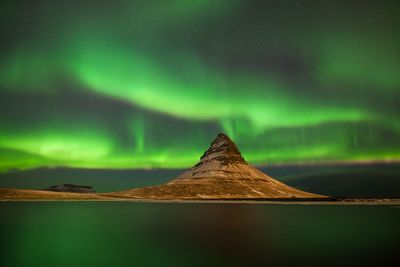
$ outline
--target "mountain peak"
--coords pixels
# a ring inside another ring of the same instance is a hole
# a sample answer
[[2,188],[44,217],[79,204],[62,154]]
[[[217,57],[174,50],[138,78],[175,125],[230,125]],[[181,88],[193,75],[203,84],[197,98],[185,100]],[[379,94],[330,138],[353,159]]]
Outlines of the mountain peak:
[[197,165],[201,165],[206,162],[213,160],[217,160],[223,165],[227,165],[231,163],[238,163],[247,164],[241,154],[236,145],[228,136],[223,133],[219,133],[210,146],[206,152],[201,156],[200,161]]
[[248,164],[241,155],[236,145],[226,134],[219,133],[208,149],[202,156],[197,164],[166,184],[157,186],[134,189],[120,193],[124,196],[128,196],[136,198],[153,199],[240,199],[293,198],[324,198],[325,196],[318,195],[302,191],[291,187],[280,182],[265,174]]

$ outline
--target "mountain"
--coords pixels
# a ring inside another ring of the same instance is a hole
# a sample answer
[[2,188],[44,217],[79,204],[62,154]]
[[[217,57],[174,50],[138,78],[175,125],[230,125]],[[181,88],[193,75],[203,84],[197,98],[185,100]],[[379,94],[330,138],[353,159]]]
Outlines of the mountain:
[[276,180],[253,167],[248,164],[242,156],[236,145],[229,137],[224,134],[220,133],[212,143],[208,149],[202,156],[197,164],[168,183],[163,185],[138,188],[114,193],[113,196],[144,199],[263,199],[312,198],[324,198],[325,196],[310,193],[296,189]]

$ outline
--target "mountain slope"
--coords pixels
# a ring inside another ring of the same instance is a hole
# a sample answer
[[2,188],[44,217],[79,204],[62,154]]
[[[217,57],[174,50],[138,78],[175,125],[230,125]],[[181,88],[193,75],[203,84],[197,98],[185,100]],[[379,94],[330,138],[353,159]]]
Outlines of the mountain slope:
[[272,178],[251,166],[246,162],[235,144],[230,138],[223,134],[219,134],[211,144],[208,150],[204,153],[199,162],[190,169],[168,183],[163,185],[140,188],[114,193],[119,196],[124,197],[150,199],[231,199],[276,198],[324,198],[325,196],[310,193],[296,189],[280,182]]

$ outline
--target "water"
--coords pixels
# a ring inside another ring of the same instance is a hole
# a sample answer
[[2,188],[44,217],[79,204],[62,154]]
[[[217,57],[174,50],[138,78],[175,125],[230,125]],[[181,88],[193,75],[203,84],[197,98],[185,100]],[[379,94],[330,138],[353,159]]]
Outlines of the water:
[[1,202],[0,207],[0,234],[1,241],[0,266],[44,267],[49,266],[177,266],[353,266],[396,266],[397,252],[400,241],[400,210],[398,206],[340,206],[318,205],[260,205],[238,204],[191,204],[108,202]]

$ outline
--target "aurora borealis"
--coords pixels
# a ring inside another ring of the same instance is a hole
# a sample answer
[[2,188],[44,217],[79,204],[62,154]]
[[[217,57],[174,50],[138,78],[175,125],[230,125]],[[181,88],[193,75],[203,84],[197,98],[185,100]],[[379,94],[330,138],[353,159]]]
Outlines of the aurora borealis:
[[395,1],[243,1],[180,0],[114,1],[61,0],[20,1],[0,2],[2,40],[0,54],[0,171],[58,166],[92,168],[179,168],[193,165],[219,131],[225,132],[235,140],[248,161],[257,165],[354,161],[400,161],[400,30],[399,4]]

